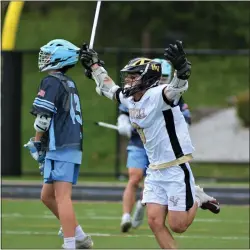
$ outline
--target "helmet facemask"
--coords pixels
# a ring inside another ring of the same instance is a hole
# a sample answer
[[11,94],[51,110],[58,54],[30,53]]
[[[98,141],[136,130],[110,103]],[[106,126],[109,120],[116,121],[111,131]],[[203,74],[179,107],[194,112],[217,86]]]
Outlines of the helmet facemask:
[[40,71],[44,70],[42,69],[44,68],[48,65],[49,65],[51,60],[51,56],[52,56],[50,52],[47,52],[43,50],[40,50],[38,60],[38,66]]
[[123,88],[123,94],[125,98],[132,96],[137,93],[148,90],[148,89],[158,85],[161,75],[161,68],[160,64],[153,62],[152,64],[151,61],[150,61],[142,65],[128,67],[130,66],[125,66],[125,68],[121,70],[121,82],[124,87]]
[[138,92],[142,83],[142,77],[139,73],[121,72],[121,81],[123,88],[123,93],[125,97],[128,97],[133,95]]

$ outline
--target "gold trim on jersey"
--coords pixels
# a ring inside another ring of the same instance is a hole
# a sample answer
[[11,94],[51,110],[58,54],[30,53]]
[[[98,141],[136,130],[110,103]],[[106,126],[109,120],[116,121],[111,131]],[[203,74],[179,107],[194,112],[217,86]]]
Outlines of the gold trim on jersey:
[[175,160],[165,163],[154,165],[150,164],[149,167],[150,168],[155,170],[160,169],[166,168],[182,164],[187,162],[193,159],[193,158],[192,154],[189,154],[185,155]]

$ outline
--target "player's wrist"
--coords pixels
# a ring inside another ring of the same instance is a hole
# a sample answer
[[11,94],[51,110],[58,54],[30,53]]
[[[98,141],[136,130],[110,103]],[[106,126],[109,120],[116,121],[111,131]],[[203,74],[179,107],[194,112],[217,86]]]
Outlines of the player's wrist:
[[187,61],[186,61],[178,71],[177,69],[177,77],[180,79],[185,80],[189,79],[189,78],[191,75],[191,63]]
[[95,64],[91,65],[91,69],[93,70],[98,68],[101,67],[98,63],[93,63]]

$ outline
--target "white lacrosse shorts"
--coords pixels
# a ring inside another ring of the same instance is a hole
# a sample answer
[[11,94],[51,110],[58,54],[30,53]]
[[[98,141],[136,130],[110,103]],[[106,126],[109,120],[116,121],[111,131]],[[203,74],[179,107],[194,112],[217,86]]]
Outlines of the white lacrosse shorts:
[[153,203],[168,206],[168,210],[175,211],[187,211],[193,206],[195,197],[195,182],[189,163],[184,163],[177,166],[156,170],[148,168],[146,174],[147,174],[144,182],[144,186],[142,204]]

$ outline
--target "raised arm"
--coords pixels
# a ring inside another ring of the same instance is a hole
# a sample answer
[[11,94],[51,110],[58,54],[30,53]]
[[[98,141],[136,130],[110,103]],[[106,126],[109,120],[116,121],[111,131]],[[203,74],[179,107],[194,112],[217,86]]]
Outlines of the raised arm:
[[89,49],[86,43],[82,47],[80,55],[80,60],[83,66],[87,72],[91,72],[92,77],[95,81],[96,85],[96,92],[100,95],[106,96],[108,98],[112,100],[117,99],[119,100],[119,95],[122,89],[117,85],[114,82],[108,74],[106,70],[104,69],[103,64],[104,64],[99,58],[97,53],[93,49]]
[[183,93],[187,91],[188,87],[188,83],[187,79],[190,77],[191,73],[191,63],[187,60],[186,55],[183,49],[182,42],[178,41],[177,40],[175,45],[170,44],[170,46],[166,49],[165,50],[164,57],[171,62],[173,66],[176,71],[177,72],[172,80],[164,90],[164,94],[168,100],[168,101],[173,102],[176,106],[178,102]]

